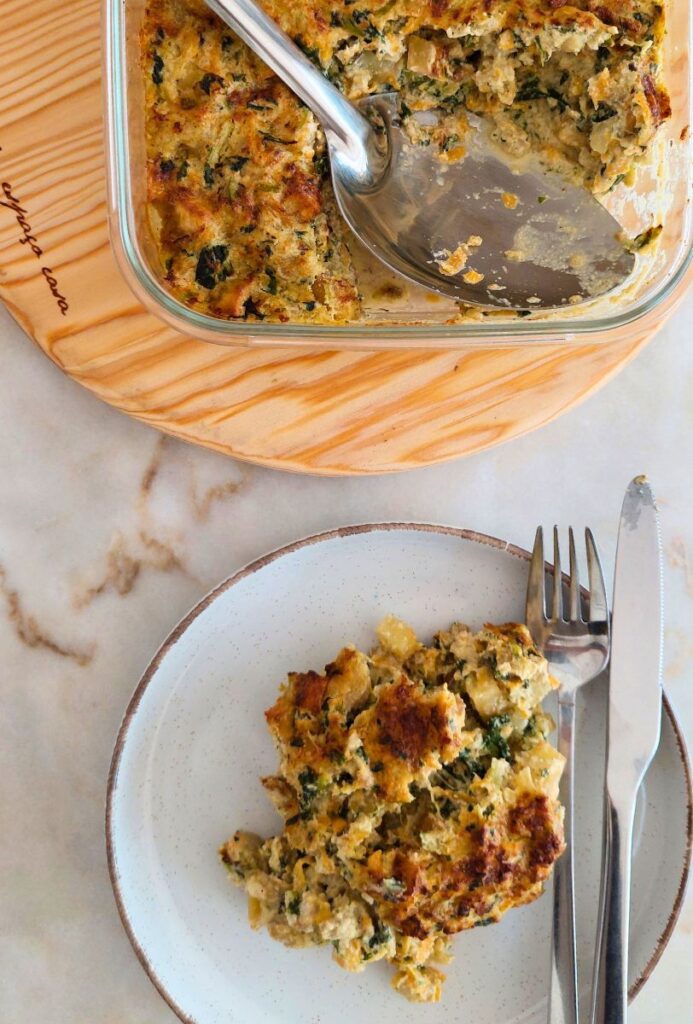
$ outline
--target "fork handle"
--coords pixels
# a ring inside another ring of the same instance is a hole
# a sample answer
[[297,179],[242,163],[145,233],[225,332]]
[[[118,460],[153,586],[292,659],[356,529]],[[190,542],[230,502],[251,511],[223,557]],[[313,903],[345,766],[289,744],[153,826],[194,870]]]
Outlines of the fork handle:
[[554,871],[553,914],[548,1015],[548,1024],[578,1024],[576,943],[575,928],[575,901],[573,847],[574,732],[576,706],[574,693],[559,694],[557,723],[559,752],[565,757],[565,765],[561,781],[561,798],[565,812],[564,822],[565,850],[556,863]]

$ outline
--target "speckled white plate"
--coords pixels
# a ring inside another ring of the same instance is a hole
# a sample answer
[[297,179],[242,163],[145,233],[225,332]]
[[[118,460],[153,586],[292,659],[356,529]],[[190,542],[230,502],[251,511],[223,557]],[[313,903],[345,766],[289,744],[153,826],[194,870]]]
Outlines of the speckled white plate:
[[[442,1001],[432,1007],[409,1004],[389,986],[391,968],[381,962],[358,974],[347,974],[332,961],[329,948],[289,950],[247,925],[245,895],[230,883],[217,858],[217,847],[238,826],[270,835],[280,824],[258,780],[275,769],[276,757],[263,717],[288,669],[321,668],[346,641],[368,648],[379,618],[390,611],[410,622],[424,639],[456,619],[477,627],[485,621],[522,620],[528,553],[487,537],[442,527],[382,525],[351,528],[311,538],[269,555],[231,577],[203,601],[178,626],[150,664],[129,705],[116,745],[108,789],[107,840],[112,881],[123,922],[140,960],[159,991],[183,1020],[202,1024],[343,1024],[344,1020],[402,1024],[472,1021],[476,1024],[545,1024],[550,896],[508,914],[498,925],[457,935]],[[667,704],[660,748],[647,777],[637,817],[630,974],[632,994],[644,983],[666,943],[678,914],[690,858],[691,798],[684,746],[672,712]],[[583,999],[589,984],[599,877],[605,702],[604,679],[590,685],[580,705],[577,792],[578,927]]]

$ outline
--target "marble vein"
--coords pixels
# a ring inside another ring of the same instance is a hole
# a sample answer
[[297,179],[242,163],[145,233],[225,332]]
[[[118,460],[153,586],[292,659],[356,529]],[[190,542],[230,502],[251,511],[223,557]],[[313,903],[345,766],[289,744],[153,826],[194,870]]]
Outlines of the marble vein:
[[76,648],[59,641],[38,622],[34,616],[26,611],[19,593],[8,584],[6,570],[0,565],[0,590],[6,606],[7,618],[19,640],[28,648],[40,648],[56,655],[73,661],[81,667],[89,665],[94,658],[95,646],[83,649]]

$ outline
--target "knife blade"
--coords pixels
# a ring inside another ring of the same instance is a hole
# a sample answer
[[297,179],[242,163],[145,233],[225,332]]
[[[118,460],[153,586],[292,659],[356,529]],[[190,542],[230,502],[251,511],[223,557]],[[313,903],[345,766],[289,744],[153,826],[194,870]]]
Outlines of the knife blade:
[[609,697],[604,854],[600,911],[600,924],[594,973],[592,1024],[625,1024],[627,1017],[628,963],[628,937],[633,823],[638,789],[660,741],[663,649],[663,593],[661,544],[657,509],[653,493],[645,477],[636,477],[628,486],[622,508],[618,537],[613,600]]

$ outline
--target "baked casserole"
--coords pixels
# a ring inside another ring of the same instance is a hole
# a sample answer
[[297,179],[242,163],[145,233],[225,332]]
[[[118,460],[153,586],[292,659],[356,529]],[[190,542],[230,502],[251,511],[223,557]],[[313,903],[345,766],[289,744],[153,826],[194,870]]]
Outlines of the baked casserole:
[[337,964],[353,972],[384,958],[396,968],[392,985],[411,1000],[425,1002],[439,1000],[444,975],[436,965],[448,962],[450,935],[497,921],[510,909],[536,899],[563,848],[563,811],[557,796],[564,759],[547,740],[553,724],[540,703],[556,684],[524,625],[487,626],[475,634],[459,623],[436,635],[431,646],[424,646],[407,625],[390,616],[378,627],[378,647],[368,655],[348,646],[321,672],[290,673],[266,719],[279,753],[279,771],[261,782],[284,821],[282,833],[267,839],[238,830],[219,851],[231,878],[248,892],[250,923],[290,947],[331,944]]
[[[321,324],[351,323],[361,318],[361,300],[350,238],[334,206],[323,131],[308,108],[199,0],[149,0],[142,30],[148,169],[148,217],[162,276],[172,294],[192,309],[221,318]],[[352,100],[385,89],[399,92],[401,117],[413,142],[434,147],[442,162],[461,159],[467,110],[490,119],[495,139],[513,155],[536,152],[545,163],[600,195],[632,184],[637,163],[647,154],[660,124],[671,114],[669,100],[659,72],[664,10],[655,0],[389,0],[370,5],[362,0],[264,0],[263,6],[325,74]],[[417,114],[435,110],[434,124],[422,123]]]

